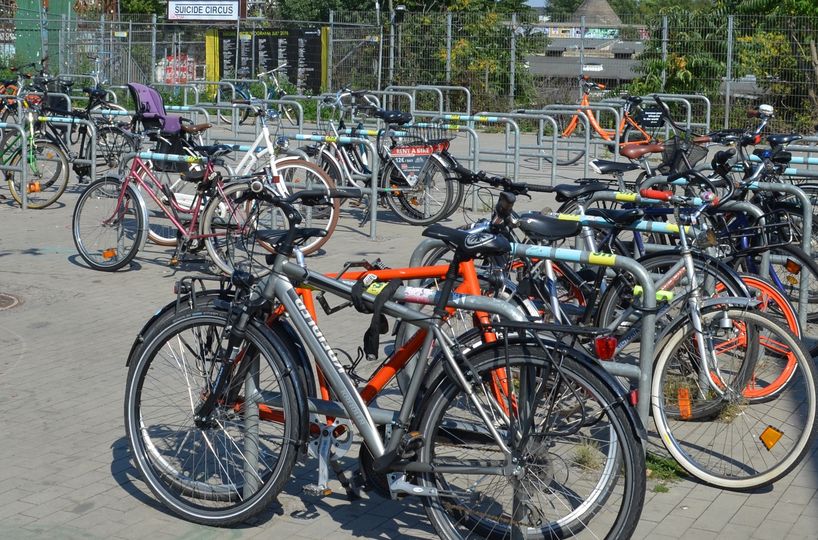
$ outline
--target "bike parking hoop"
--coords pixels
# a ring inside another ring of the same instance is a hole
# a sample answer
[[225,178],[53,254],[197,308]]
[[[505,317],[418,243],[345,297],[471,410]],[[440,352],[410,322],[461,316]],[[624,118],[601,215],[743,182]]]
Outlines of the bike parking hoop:
[[371,167],[371,182],[369,194],[370,198],[369,203],[368,218],[370,221],[370,240],[376,240],[377,217],[379,193],[389,191],[388,189],[379,189],[380,159],[377,149],[370,139],[359,137],[337,136],[309,135],[300,133],[291,136],[287,136],[287,138],[298,141],[307,142],[351,144],[361,144],[366,146],[369,150],[368,155],[372,158]]
[[[521,134],[519,126],[513,117],[514,115],[499,113],[481,113],[477,115],[443,114],[431,118],[432,123],[439,122],[464,122],[470,127],[477,125],[502,124],[506,126],[506,149],[502,152],[491,151],[482,153],[490,155],[504,156],[505,159],[488,159],[480,158],[481,162],[498,163],[505,165],[505,175],[517,178],[519,174],[520,140]],[[514,143],[512,147],[509,143],[509,132],[514,132]]]
[[[602,141],[591,140],[591,143],[605,146],[607,147],[612,141],[617,149],[621,141],[621,125],[622,115],[619,108],[608,105],[600,104],[582,105],[578,106],[574,105],[566,105],[557,104],[543,107],[543,111],[560,110],[572,109],[580,116],[587,116],[583,113],[589,112],[594,114],[597,124],[599,124],[601,112],[607,112],[612,114],[614,118],[613,141],[608,140],[604,136]],[[613,161],[617,161],[619,156],[618,152],[613,152]],[[589,125],[591,119],[587,118]],[[524,111],[528,113],[533,111]]]
[[188,103],[188,91],[192,91],[194,96],[194,104],[199,104],[200,100],[199,90],[195,83],[164,83],[156,82],[151,84],[152,87],[160,87],[174,89],[179,89],[183,90],[183,105],[192,105]]
[[[810,169],[808,165],[818,165],[818,158],[814,158],[798,156],[793,156],[790,161],[790,163],[798,165],[800,164],[807,165],[809,168],[798,168],[788,167],[780,173],[785,176],[807,178],[818,178],[818,170]],[[749,157],[751,162],[760,162],[763,160],[758,156],[751,154]],[[800,147],[795,148],[791,145],[787,147],[787,151],[805,151],[800,149]],[[818,148],[810,151],[817,152]]]
[[[206,105],[226,103],[222,98],[222,88],[226,88],[230,94],[229,101],[236,99],[236,89],[234,84],[224,80],[220,81],[198,80],[191,83],[197,85],[197,87],[205,87],[205,91],[200,90],[198,95],[199,101],[193,105]],[[202,94],[208,95],[212,92],[214,96],[213,101],[205,101],[201,100]],[[214,87],[211,91],[209,87]]]
[[82,125],[87,128],[87,132],[90,138],[90,142],[89,147],[91,151],[91,155],[86,158],[81,159],[77,157],[72,162],[90,166],[90,174],[92,179],[96,179],[96,167],[97,141],[96,124],[89,120],[82,118],[52,116],[40,116],[37,118],[38,122],[61,125]]
[[[19,161],[19,166],[10,165],[6,163],[0,163],[0,171],[17,172],[20,174],[21,191],[21,208],[25,211],[28,207],[28,199],[27,195],[28,191],[28,150],[27,137],[24,125],[13,123],[0,122],[0,131],[10,130],[19,132],[20,138],[20,146],[21,158]],[[0,96],[6,99],[17,96]]]
[[[466,110],[460,112],[466,116],[471,115],[471,92],[466,88],[461,86],[443,85],[416,85],[412,86],[404,85],[390,85],[383,90],[388,91],[402,91],[411,93],[413,100],[413,109],[408,112],[413,114],[432,115],[438,115],[457,112],[455,111],[447,111],[444,96],[444,91],[451,91],[462,92],[465,94]],[[437,97],[437,110],[424,110],[416,108],[418,99],[418,92],[434,93]]]

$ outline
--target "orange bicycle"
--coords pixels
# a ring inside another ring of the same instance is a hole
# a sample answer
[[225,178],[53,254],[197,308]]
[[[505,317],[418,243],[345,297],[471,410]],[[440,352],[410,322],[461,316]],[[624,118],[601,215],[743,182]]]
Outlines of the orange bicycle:
[[[586,117],[592,136],[597,135],[606,141],[615,142],[617,133],[620,135],[619,142],[620,151],[628,146],[650,144],[659,141],[658,130],[664,126],[664,118],[661,110],[657,108],[640,108],[643,99],[637,96],[627,96],[623,105],[621,119],[615,129],[608,129],[602,126],[591,108],[590,96],[591,90],[604,90],[607,86],[592,81],[585,75],[579,79],[582,95],[577,113],[572,116],[556,116],[559,128],[559,135],[562,139],[584,136],[585,122],[580,120],[580,115]],[[560,151],[557,157],[557,165],[572,165],[585,155],[585,150],[568,144],[565,150]]]

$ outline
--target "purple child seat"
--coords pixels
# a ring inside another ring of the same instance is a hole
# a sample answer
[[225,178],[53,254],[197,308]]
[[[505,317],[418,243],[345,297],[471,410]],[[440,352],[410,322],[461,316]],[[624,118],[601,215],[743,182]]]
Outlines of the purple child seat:
[[128,87],[136,105],[136,115],[138,120],[140,120],[147,129],[160,129],[164,135],[177,135],[181,133],[181,117],[177,115],[170,115],[166,113],[161,95],[154,89],[148,86],[137,83],[128,83]]

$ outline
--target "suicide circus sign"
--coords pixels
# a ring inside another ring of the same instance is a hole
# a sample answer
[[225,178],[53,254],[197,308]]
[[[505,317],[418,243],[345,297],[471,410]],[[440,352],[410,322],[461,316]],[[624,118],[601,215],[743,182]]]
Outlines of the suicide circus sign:
[[239,19],[240,13],[240,2],[236,0],[170,0],[168,3],[168,20],[175,20],[224,21],[230,20],[234,21]]

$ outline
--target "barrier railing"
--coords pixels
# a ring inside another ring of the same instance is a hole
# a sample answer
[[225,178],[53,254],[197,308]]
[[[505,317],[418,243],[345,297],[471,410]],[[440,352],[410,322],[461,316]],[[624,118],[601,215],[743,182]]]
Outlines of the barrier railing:
[[[0,122],[0,131],[11,130],[18,132],[20,137],[21,154],[21,158],[18,165],[10,165],[6,159],[0,161],[0,171],[14,172],[20,174],[20,180],[21,208],[25,211],[28,207],[28,158],[29,160],[27,136],[24,125],[14,123]],[[9,99],[16,96],[0,96],[0,99]],[[6,139],[7,143],[9,139]]]

